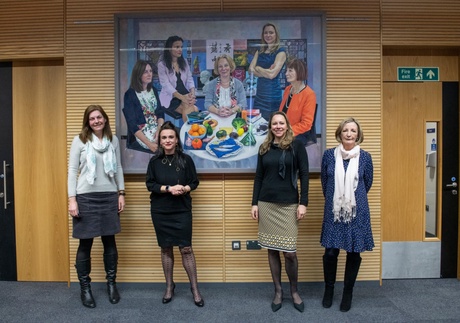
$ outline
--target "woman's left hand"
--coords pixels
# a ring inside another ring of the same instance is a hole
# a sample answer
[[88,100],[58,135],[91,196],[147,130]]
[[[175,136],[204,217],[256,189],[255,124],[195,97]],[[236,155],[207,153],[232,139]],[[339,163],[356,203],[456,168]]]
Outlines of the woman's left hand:
[[306,206],[302,205],[299,204],[298,208],[297,209],[297,220],[300,220],[304,218],[306,214]]
[[188,193],[191,190],[190,187],[185,186],[178,184],[173,186],[169,189],[171,194],[174,195],[184,195]]
[[125,203],[125,196],[123,195],[119,195],[118,200],[118,213],[120,213],[124,211]]
[[228,107],[221,107],[218,111],[219,116],[223,117],[227,117],[235,113],[232,108]]

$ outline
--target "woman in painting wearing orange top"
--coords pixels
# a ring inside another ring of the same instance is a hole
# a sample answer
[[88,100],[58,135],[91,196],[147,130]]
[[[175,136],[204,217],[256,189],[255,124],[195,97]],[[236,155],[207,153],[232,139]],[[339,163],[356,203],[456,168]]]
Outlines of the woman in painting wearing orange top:
[[307,78],[307,67],[304,61],[299,59],[293,59],[287,63],[286,70],[286,80],[291,84],[284,90],[283,98],[279,110],[285,112],[290,122],[296,138],[302,142],[306,146],[308,142],[312,141],[316,142],[316,138],[311,138],[311,129],[314,121],[314,117],[316,109],[316,93],[305,83]]

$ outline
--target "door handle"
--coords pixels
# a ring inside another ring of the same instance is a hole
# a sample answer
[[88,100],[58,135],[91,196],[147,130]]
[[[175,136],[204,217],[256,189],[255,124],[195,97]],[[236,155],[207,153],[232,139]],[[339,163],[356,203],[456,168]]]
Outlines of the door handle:
[[9,204],[12,202],[8,201],[7,200],[7,183],[6,168],[10,166],[9,163],[8,165],[4,159],[3,164],[3,173],[1,177],[3,178],[4,184],[4,190],[2,196],[4,199],[4,209],[7,209],[8,205]]
[[452,182],[451,184],[447,184],[446,187],[447,188],[453,188],[451,189],[457,188],[458,185],[457,182]]

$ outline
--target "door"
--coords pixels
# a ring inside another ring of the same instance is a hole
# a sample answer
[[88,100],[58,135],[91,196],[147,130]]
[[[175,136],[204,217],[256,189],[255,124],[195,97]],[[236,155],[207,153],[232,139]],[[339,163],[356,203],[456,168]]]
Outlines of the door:
[[441,277],[446,278],[453,278],[457,277],[458,230],[458,213],[459,153],[459,82],[443,82],[443,134],[442,183],[442,213],[441,266]]
[[[453,182],[458,183],[458,147],[459,143],[458,82],[422,82],[418,83],[396,82],[384,82],[383,91],[383,130],[384,134],[383,189],[382,206],[383,212],[382,275],[383,279],[400,278],[425,278],[456,277],[457,271],[458,215],[458,201]],[[436,123],[442,132],[436,145],[442,156],[436,156],[439,166],[436,175],[440,183],[437,187],[438,204],[443,208],[437,207],[437,223],[441,226],[431,235],[427,234],[425,217],[428,206],[426,198],[426,169],[428,169],[426,143],[426,123]]]
[[12,62],[0,62],[0,136],[1,140],[0,147],[0,280],[6,280],[13,281],[17,280],[16,257],[15,229],[14,198],[13,157],[12,124]]

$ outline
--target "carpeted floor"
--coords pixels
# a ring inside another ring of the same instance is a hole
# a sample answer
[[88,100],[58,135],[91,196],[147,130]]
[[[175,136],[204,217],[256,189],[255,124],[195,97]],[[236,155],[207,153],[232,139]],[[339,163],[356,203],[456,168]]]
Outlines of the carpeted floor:
[[232,322],[460,322],[460,282],[455,279],[418,279],[414,280],[385,280],[381,287],[378,282],[357,282],[355,286],[352,309],[346,313],[339,312],[342,284],[337,282],[333,306],[329,309],[322,308],[321,303],[323,288],[323,283],[300,283],[300,292],[305,304],[305,312],[301,313],[294,309],[289,294],[288,285],[284,286],[285,297],[282,308],[274,314],[270,306],[273,294],[272,283],[203,283],[199,285],[206,304],[202,309],[194,305],[188,283],[177,284],[175,296],[170,304],[161,304],[165,284],[148,284],[122,283],[118,284],[122,299],[118,305],[109,304],[104,283],[93,283],[93,292],[97,305],[96,309],[88,309],[81,305],[78,283],[72,283],[69,289],[65,283],[0,282],[0,322],[167,322],[214,322],[219,323]]

